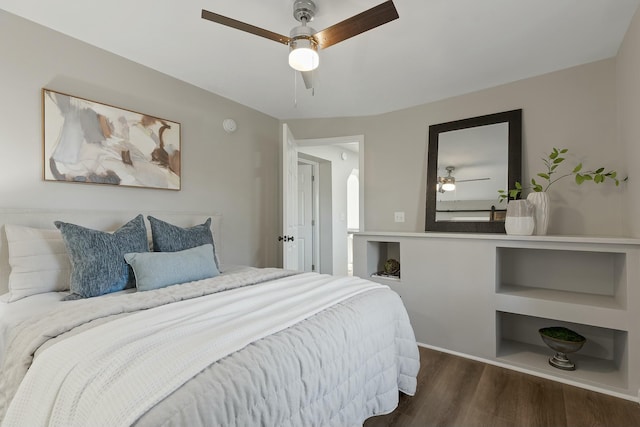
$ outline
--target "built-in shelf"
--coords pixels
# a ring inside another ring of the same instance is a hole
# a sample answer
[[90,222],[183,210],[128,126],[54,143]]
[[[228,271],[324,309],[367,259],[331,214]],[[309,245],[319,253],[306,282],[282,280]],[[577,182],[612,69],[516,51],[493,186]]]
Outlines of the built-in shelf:
[[523,297],[616,309],[625,309],[627,304],[626,253],[602,251],[504,247],[496,247],[496,293]]
[[[402,262],[401,280],[373,276],[372,280],[387,284],[400,295],[406,307],[418,341],[432,347],[449,351],[565,382],[632,399],[638,399],[640,384],[640,239],[578,236],[517,236],[458,233],[412,233],[366,232],[354,236],[354,273],[366,278],[382,270],[384,261],[394,257]],[[584,347],[569,357],[578,365],[576,371],[563,371],[549,365],[548,360],[554,352],[542,342],[538,329],[550,326],[565,326],[588,338]]]
[[551,377],[588,384],[597,387],[605,387],[610,390],[623,393],[627,387],[627,377],[614,361],[596,358],[577,353],[572,354],[570,358],[578,367],[576,371],[565,371],[552,367],[548,362],[549,358],[555,353],[547,347],[543,347],[510,340],[501,340],[497,357],[499,361],[528,370],[533,370]]
[[541,316],[578,324],[593,325],[622,330],[628,330],[629,322],[629,315],[627,311],[619,306],[618,302],[610,298],[596,296],[587,294],[571,293],[567,295],[560,291],[554,291],[535,289],[525,289],[517,288],[513,290],[497,293],[495,297],[496,310],[517,314]]
[[616,310],[625,310],[624,302],[619,300],[612,296],[606,295],[600,295],[580,292],[556,290],[514,285],[506,285],[502,284],[497,294],[506,295],[514,297],[548,301],[605,308]]
[[504,247],[496,246],[496,309],[524,315],[536,315],[579,324],[593,325],[624,330],[628,329],[627,302],[626,252],[606,251],[595,251],[589,248],[567,249],[512,247]]
[[[574,323],[534,316],[497,311],[497,343],[496,356],[498,360],[557,377],[586,383],[597,386],[602,386],[627,389],[627,346],[628,335],[626,331]],[[569,358],[576,363],[576,371],[565,371],[549,366],[548,359],[556,353],[543,343],[538,331],[541,327],[564,326],[584,336],[588,340],[578,352],[569,354]]]
[[375,273],[370,275],[370,277],[375,279],[382,280],[386,280],[394,282],[400,281],[400,277],[399,276],[395,276],[376,274]]
[[380,280],[392,282],[399,282],[401,279],[401,275],[397,277],[378,274],[384,270],[384,265],[387,260],[392,259],[398,260],[402,270],[402,264],[400,254],[400,243],[397,241],[369,241],[367,244],[366,259],[367,257],[367,276],[376,280]]

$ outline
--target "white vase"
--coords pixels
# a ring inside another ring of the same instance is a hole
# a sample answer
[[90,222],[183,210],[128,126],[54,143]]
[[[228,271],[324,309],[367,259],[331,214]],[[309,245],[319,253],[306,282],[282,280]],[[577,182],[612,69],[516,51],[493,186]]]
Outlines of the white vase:
[[534,209],[532,204],[526,200],[512,200],[508,202],[505,223],[505,230],[508,235],[530,235],[533,233],[535,224],[534,216]]
[[546,235],[548,226],[550,209],[549,206],[549,197],[547,192],[532,192],[527,196],[527,200],[534,205],[535,209],[534,218],[535,216],[535,226],[534,235]]

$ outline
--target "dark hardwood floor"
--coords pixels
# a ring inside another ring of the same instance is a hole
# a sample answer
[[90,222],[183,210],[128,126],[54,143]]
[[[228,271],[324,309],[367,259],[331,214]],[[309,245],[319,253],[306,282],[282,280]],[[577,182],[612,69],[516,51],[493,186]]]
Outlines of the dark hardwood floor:
[[421,364],[416,395],[412,397],[401,395],[398,408],[391,414],[371,418],[365,422],[364,427],[428,427],[432,426],[489,427],[581,427],[614,426],[627,427],[640,426],[640,404],[491,365],[420,347]]

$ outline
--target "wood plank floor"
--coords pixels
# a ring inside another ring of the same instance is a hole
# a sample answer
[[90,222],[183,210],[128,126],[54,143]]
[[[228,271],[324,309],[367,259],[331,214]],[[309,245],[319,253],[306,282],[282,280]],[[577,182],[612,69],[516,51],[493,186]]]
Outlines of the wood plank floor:
[[428,427],[432,426],[497,427],[577,427],[616,426],[625,427],[640,426],[640,404],[491,365],[420,347],[421,364],[416,395],[412,397],[401,395],[398,408],[391,414],[371,418],[365,422],[364,427]]

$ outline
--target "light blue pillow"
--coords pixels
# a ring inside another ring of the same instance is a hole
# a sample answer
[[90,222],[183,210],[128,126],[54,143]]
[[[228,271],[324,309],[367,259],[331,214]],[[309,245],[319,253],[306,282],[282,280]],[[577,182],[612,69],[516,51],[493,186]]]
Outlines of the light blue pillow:
[[112,233],[95,230],[69,223],[58,221],[53,222],[61,233],[71,262],[70,293],[65,299],[75,299],[92,297],[122,290],[135,285],[133,275],[124,260],[124,253],[148,251],[148,243],[146,229],[143,216],[139,215]]
[[144,291],[156,289],[176,284],[183,283],[214,277],[220,274],[214,260],[212,244],[207,244],[176,252],[156,252],[128,253],[124,255],[124,259],[133,269],[136,279],[136,286],[139,291]]

